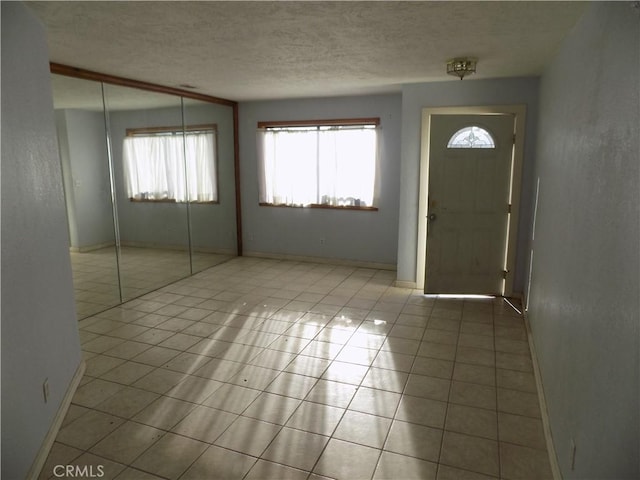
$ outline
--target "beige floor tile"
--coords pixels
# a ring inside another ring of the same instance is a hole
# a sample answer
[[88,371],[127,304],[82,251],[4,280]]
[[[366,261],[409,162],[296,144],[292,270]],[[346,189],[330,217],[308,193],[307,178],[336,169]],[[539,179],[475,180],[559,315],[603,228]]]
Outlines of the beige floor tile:
[[419,348],[420,344],[420,339],[410,339],[398,337],[387,337],[380,350],[400,353],[410,355],[415,355]]
[[342,408],[346,408],[349,404],[356,392],[357,388],[355,385],[341,383],[324,380],[319,380],[309,393],[306,400]]
[[262,456],[261,458],[296,468],[309,471],[313,468],[329,439],[328,437],[312,433],[284,427],[277,435]]
[[377,350],[359,347],[355,347],[347,345],[345,346],[336,357],[334,361],[343,362],[365,366],[370,366],[374,360],[377,354]]
[[540,419],[504,413],[499,413],[498,418],[499,436],[501,442],[506,442],[528,447],[540,449],[546,451],[546,442],[542,422]]
[[135,382],[155,369],[155,367],[141,363],[130,361],[128,361],[110,370],[101,376],[101,379],[118,383],[129,385]]
[[399,393],[403,392],[406,382],[409,377],[408,373],[371,367],[368,371],[362,382],[362,386]]
[[91,448],[91,452],[102,457],[127,465],[131,464],[135,459],[164,435],[164,431],[134,422],[126,422],[117,429]]
[[432,400],[447,401],[449,396],[449,392],[452,382],[448,380],[444,379],[420,375],[414,374],[410,374],[404,393],[408,395],[432,399]]
[[251,360],[250,364],[277,370],[284,370],[289,364],[292,361],[297,357],[296,354],[278,351],[267,348],[261,353]]
[[[105,354],[110,356],[124,359],[129,360],[152,347],[151,345],[139,342],[131,341],[126,341],[106,351]],[[108,338],[107,336],[102,338]]]
[[495,367],[495,352],[492,350],[467,346],[463,346],[459,344],[456,355],[456,362],[477,365],[482,365],[491,367]]
[[496,368],[496,379],[498,387],[522,391],[533,393],[537,393],[536,382],[533,373]]
[[450,404],[447,410],[447,416],[445,426],[445,430],[477,436],[494,440],[498,439],[497,435],[498,431],[497,424],[497,415],[495,411],[460,405]]
[[350,410],[386,417],[393,418],[399,402],[402,396],[398,393],[364,387],[360,387],[349,406]]
[[328,436],[332,435],[334,431],[341,419],[345,411],[344,409],[327,405],[305,401],[301,403],[294,413],[285,424],[288,427]]
[[369,369],[367,366],[353,364],[344,362],[333,361],[325,371],[321,378],[325,380],[358,385],[362,382]]
[[91,409],[78,405],[72,403],[69,407],[62,423],[61,428],[66,426],[80,417]]
[[[329,360],[333,360],[339,353],[343,347],[343,343],[336,343],[319,340],[317,336],[316,339],[309,342],[305,348],[300,353],[305,356],[315,357]],[[349,339],[347,338],[345,342]]]
[[498,477],[490,476],[467,470],[460,469],[441,464],[437,466],[438,468],[437,480],[497,480]]
[[487,409],[496,411],[496,388],[494,387],[463,382],[452,381],[451,393],[449,401],[453,403]]
[[249,417],[280,425],[284,425],[300,404],[302,400],[264,392],[260,394],[252,404],[243,412],[243,416]]
[[507,389],[498,388],[498,410],[501,412],[527,416],[537,418],[541,417],[538,398],[537,394]]
[[250,388],[258,389],[262,390],[270,384],[280,372],[279,371],[252,365],[247,365],[237,372],[228,382],[234,384]]
[[383,351],[379,351],[375,359],[372,364],[373,367],[405,372],[410,372],[413,363],[414,357],[415,356],[402,354],[397,352]]
[[170,348],[183,351],[194,345],[202,340],[200,337],[193,335],[188,335],[180,333],[176,333],[176,334],[159,343],[158,345],[166,348]]
[[516,354],[503,352],[496,352],[496,366],[500,368],[516,370],[529,373],[533,373],[533,364],[529,355]]
[[[73,460],[84,454],[82,450],[56,442],[54,442],[38,478],[40,480],[48,479],[54,476],[54,468],[59,465],[63,465],[72,464]],[[61,470],[58,466],[56,474]]]
[[241,480],[255,463],[255,458],[236,452],[228,450],[215,446],[211,446],[201,455],[185,473],[180,480]]
[[455,467],[469,470],[484,474],[497,476],[500,472],[499,463],[498,442],[482,438],[445,431],[443,439],[440,463]]
[[378,449],[355,444],[332,438],[329,442],[313,471],[318,474],[338,479],[367,479],[372,477],[380,452]]
[[412,373],[434,377],[447,379],[451,379],[453,370],[454,362],[450,361],[417,356],[412,368]]
[[456,331],[443,330],[432,328],[430,325],[426,330],[422,339],[423,342],[426,342],[453,346],[457,345],[458,337],[458,332]]
[[148,330],[133,338],[132,340],[153,345],[157,345],[166,340],[174,335],[174,332],[163,330],[156,328],[152,328]]
[[261,391],[230,384],[224,384],[219,388],[213,394],[202,402],[203,405],[229,412],[240,414],[260,395]]
[[394,420],[392,425],[386,442],[384,446],[384,450],[404,455],[415,457],[434,462],[438,461],[443,434],[442,430],[420,425]]
[[422,341],[419,348],[417,355],[423,357],[435,358],[437,359],[453,361],[455,358],[457,348],[455,344],[436,343],[429,341]]
[[349,339],[346,344],[347,347],[351,347],[364,348],[377,351],[381,348],[384,343],[386,336],[377,334],[367,333],[358,329]]
[[197,406],[195,404],[164,396],[157,399],[133,418],[134,421],[158,428],[168,430],[174,426],[192,410]]
[[455,363],[453,374],[453,380],[471,383],[480,384],[494,387],[496,384],[496,375],[495,368],[479,365],[474,365],[463,363]]
[[258,460],[243,480],[308,480],[309,472],[282,465],[264,460]]
[[[106,480],[111,480],[117,477],[126,467],[125,465],[88,453],[84,453],[83,455],[73,461],[72,465],[80,468],[82,471],[86,472],[86,476],[83,478],[100,478]],[[53,478],[59,478],[55,473]]]
[[496,351],[514,354],[530,356],[529,345],[527,341],[514,340],[499,337],[495,339],[495,345]]
[[550,466],[548,455],[546,451],[500,442],[500,457],[502,477],[509,480],[531,479],[542,480],[551,480],[553,476]]
[[437,464],[412,457],[384,451],[381,456],[372,480],[396,480],[400,479],[407,480],[436,480]]
[[242,363],[216,358],[211,359],[194,372],[194,375],[213,380],[224,382],[228,380],[238,373],[238,372],[246,366]]
[[191,439],[170,433],[167,433],[135,461],[132,466],[153,474],[171,479],[178,479],[190,466],[207,448],[207,444]]
[[301,399],[305,398],[309,392],[317,382],[316,378],[307,376],[299,375],[293,373],[283,372],[277,377],[273,381],[264,391],[290,397]]
[[199,406],[194,409],[174,427],[171,431],[178,434],[208,443],[212,443],[236,420],[238,415],[203,406]]
[[291,361],[285,369],[286,372],[294,373],[302,375],[311,376],[319,379],[330,364],[331,360],[303,355],[299,355]]
[[125,421],[117,417],[93,410],[91,410],[86,413],[65,427],[61,429],[56,438],[59,442],[82,450],[86,450],[95,444],[114,430]]
[[392,420],[388,418],[347,410],[334,433],[333,436],[335,438],[376,448],[382,448],[387,436]]
[[183,373],[192,374],[211,360],[209,357],[186,352],[181,353],[164,364],[163,367],[169,370]]
[[159,394],[131,387],[125,387],[116,394],[108,398],[103,402],[97,405],[94,409],[125,418],[131,418],[158,398]]
[[398,420],[438,428],[443,428],[447,409],[447,404],[444,402],[418,397],[404,395],[401,401],[395,417]]
[[[109,398],[125,388],[125,386],[120,384],[99,379],[93,379],[82,385],[76,390],[72,400],[73,404],[82,406],[92,408],[101,403],[106,399]],[[84,378],[90,378],[85,376]]]
[[186,375],[182,373],[158,368],[133,383],[132,386],[142,389],[161,394],[163,394],[169,391],[184,379]]
[[133,358],[132,360],[138,362],[158,367],[163,365],[170,361],[173,358],[180,354],[180,352],[172,349],[150,345],[148,349]]
[[223,385],[223,383],[218,381],[189,375],[165,394],[170,397],[176,398],[194,403],[200,403],[207,398]]
[[240,417],[216,440],[215,445],[242,453],[258,457],[260,456],[278,433],[281,428],[280,426],[245,417]]
[[126,362],[122,359],[108,356],[104,355],[97,355],[86,361],[86,367],[85,374],[89,376],[95,377],[99,377],[116,367]]
[[134,468],[128,467],[119,474],[116,478],[116,480],[162,480],[162,478],[157,476]]

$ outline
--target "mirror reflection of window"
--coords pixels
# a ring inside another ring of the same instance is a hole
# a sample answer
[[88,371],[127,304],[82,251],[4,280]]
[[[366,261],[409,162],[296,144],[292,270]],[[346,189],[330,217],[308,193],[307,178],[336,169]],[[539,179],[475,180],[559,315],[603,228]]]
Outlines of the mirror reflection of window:
[[[129,199],[133,201],[162,201],[212,203],[218,202],[216,155],[216,133],[215,124],[201,127],[193,127],[184,132],[179,128],[159,129],[144,129],[128,130],[123,144],[123,157],[126,189]],[[183,152],[186,162],[183,164]]]

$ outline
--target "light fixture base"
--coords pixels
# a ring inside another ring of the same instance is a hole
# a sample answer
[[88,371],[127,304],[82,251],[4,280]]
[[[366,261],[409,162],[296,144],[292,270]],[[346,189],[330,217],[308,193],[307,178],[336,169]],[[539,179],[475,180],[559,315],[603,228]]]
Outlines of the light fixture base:
[[474,74],[476,70],[477,59],[472,57],[457,57],[452,59],[447,62],[447,74],[453,75],[459,77],[461,81],[466,75]]

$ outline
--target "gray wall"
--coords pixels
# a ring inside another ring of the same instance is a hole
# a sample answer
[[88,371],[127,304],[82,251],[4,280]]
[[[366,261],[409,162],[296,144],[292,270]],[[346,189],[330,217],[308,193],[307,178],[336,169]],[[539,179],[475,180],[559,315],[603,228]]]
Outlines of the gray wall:
[[[46,39],[42,26],[21,3],[1,2],[2,79],[2,148],[2,234],[2,324],[1,331],[2,389],[2,479],[24,479],[39,450],[81,359],[74,303],[68,246],[69,242],[55,129]],[[51,395],[48,403],[44,404],[42,384],[47,377],[49,381]]]
[[[396,265],[400,160],[400,133],[401,99],[399,95],[371,96],[255,102],[241,103],[239,107],[239,130],[240,140],[243,240],[246,253],[261,253],[282,254],[387,264],[392,266]],[[256,147],[256,130],[258,121],[295,120],[310,120],[359,117],[380,117],[382,129],[381,147],[379,211],[348,211],[325,209],[265,207],[259,207]],[[322,237],[325,243],[319,243]]]
[[[640,12],[632,10],[630,2],[591,3],[586,13],[563,44],[556,58],[542,77],[539,132],[535,173],[540,179],[540,192],[536,220],[529,312],[559,462],[564,478],[640,478],[639,410],[640,272],[640,152],[639,77]],[[575,471],[570,469],[571,438],[576,442]]]
[[403,85],[402,106],[402,160],[398,241],[398,261],[397,272],[398,280],[416,282],[416,253],[417,247],[421,133],[421,117],[423,108],[431,107],[506,105],[523,104],[527,106],[525,133],[525,143],[518,242],[514,288],[514,292],[522,292],[527,271],[527,239],[530,231],[532,170],[535,143],[538,96],[538,78],[517,78],[511,79],[454,81],[424,84]]
[[96,112],[77,110],[63,110],[56,112],[58,139],[60,143],[60,154],[62,163],[65,167],[64,176],[65,195],[69,219],[71,246],[83,249],[114,243],[114,235],[109,173],[105,134],[104,116],[102,112]]
[[[122,154],[124,137],[128,128],[141,128],[157,126],[182,126],[182,115],[180,107],[180,98],[176,97],[177,107],[131,111],[112,111],[109,115],[110,131],[113,155],[120,236],[123,244],[127,244],[166,247],[188,247],[187,212],[187,204],[133,202],[129,201],[125,188]],[[205,249],[234,252],[236,248],[234,167],[233,162],[233,117],[231,108],[207,105],[199,106],[186,106],[185,121],[189,124],[217,123],[218,129],[218,149],[219,161],[218,170],[219,204],[191,205],[192,237],[194,249]]]

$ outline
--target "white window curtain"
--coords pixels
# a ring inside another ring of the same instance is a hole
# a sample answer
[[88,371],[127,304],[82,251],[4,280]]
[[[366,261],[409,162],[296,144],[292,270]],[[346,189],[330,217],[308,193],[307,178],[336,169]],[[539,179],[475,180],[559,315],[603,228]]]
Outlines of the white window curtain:
[[147,200],[174,200],[178,202],[210,202],[218,200],[215,160],[216,145],[214,132],[204,133],[170,134],[133,136],[125,138],[123,148],[125,181],[129,198]]
[[333,206],[377,206],[378,155],[377,128],[372,126],[316,127],[267,128],[258,130],[257,137],[260,191],[260,202],[267,204],[301,206],[314,204]]

